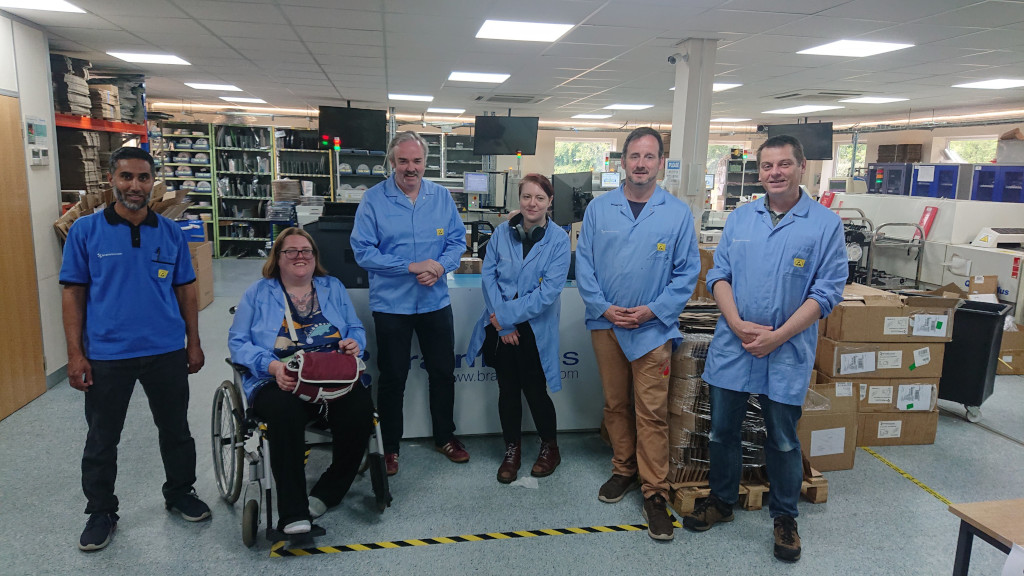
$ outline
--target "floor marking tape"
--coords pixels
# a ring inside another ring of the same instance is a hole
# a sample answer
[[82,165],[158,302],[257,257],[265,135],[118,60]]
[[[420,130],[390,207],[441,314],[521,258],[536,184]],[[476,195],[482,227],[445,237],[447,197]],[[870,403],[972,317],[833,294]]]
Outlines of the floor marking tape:
[[[525,530],[442,537],[413,539],[396,541],[289,549],[284,542],[278,542],[272,545],[270,557],[275,558],[318,555],[345,552],[377,550],[444,544],[514,539],[547,536],[607,533],[647,530],[647,524],[634,524],[628,525],[595,526],[554,529]],[[678,521],[673,521],[674,527],[682,528]]]
[[937,499],[948,506],[953,503],[928,486],[921,482],[911,475],[895,465],[868,447],[861,447],[861,449],[867,452],[908,480],[912,482]]

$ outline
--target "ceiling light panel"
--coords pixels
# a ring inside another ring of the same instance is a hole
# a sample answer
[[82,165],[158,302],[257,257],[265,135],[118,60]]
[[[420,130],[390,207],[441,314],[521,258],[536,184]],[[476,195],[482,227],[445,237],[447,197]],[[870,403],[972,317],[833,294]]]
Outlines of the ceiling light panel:
[[845,108],[842,106],[820,105],[806,105],[794,107],[765,111],[762,113],[769,114],[781,114],[796,115],[822,111]]
[[992,89],[1007,89],[1020,87],[1024,86],[1024,80],[1018,79],[995,79],[989,80],[955,85],[952,87],[959,88]]
[[574,26],[570,24],[540,23],[494,20],[486,20],[476,34],[476,38],[490,39],[540,42],[554,42],[560,38]]
[[740,118],[724,117],[719,118],[714,118],[710,120],[711,122],[728,123],[734,123],[751,121],[751,118]]
[[618,103],[603,107],[604,109],[611,110],[628,110],[632,111],[643,110],[648,109],[653,107],[653,105],[647,104],[626,104]]
[[875,104],[882,104],[903,101],[907,101],[909,98],[891,97],[859,97],[847,99],[839,100],[839,102],[846,103]]
[[461,114],[465,112],[465,109],[453,108],[440,108],[428,107],[426,111],[429,113],[446,114]]
[[866,57],[911,47],[915,45],[911,44],[866,41],[848,40],[841,40],[797,52],[798,54],[852,57]]
[[185,85],[195,89],[201,90],[222,91],[240,92],[242,90],[236,86],[228,84],[191,83],[186,81]]
[[461,72],[453,71],[448,78],[449,81],[499,84],[505,82],[510,76],[509,74],[499,73],[488,73],[466,72]]
[[230,102],[247,103],[253,103],[257,104],[266,103],[266,101],[260,98],[242,97],[225,96],[221,96],[220,99]]
[[128,62],[137,63],[163,64],[178,65],[192,65],[176,55],[164,54],[131,53],[125,52],[107,52],[108,55],[115,57]]
[[719,92],[732,89],[738,87],[743,85],[739,83],[713,83],[713,92]]
[[58,12],[79,13],[85,13],[85,11],[63,0],[0,0],[0,8],[21,9]]
[[601,119],[607,119],[613,116],[610,114],[578,114],[571,117],[574,119],[592,119],[596,120]]
[[388,100],[416,101],[423,102],[429,102],[433,101],[433,96],[429,95],[399,94],[401,93],[388,93]]

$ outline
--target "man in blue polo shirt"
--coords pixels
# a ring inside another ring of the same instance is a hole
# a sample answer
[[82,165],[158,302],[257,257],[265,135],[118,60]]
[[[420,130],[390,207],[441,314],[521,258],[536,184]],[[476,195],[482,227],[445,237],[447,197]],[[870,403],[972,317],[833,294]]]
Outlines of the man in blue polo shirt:
[[470,458],[462,443],[454,435],[454,327],[446,276],[457,268],[466,249],[465,228],[449,190],[423,178],[428,147],[424,139],[415,132],[407,131],[397,134],[389,145],[387,157],[393,171],[389,178],[367,190],[357,211],[351,243],[357,263],[369,273],[369,302],[376,330],[377,363],[380,374],[377,397],[388,475],[398,472],[399,442],[403,434],[403,407],[405,386],[410,366],[410,350],[413,331],[417,336],[428,376],[430,409],[435,448],[453,462],[464,463]]
[[210,518],[210,508],[194,494],[196,455],[187,420],[189,398],[188,375],[200,371],[205,361],[200,345],[195,280],[187,240],[177,223],[151,212],[147,205],[154,183],[153,157],[141,148],[124,147],[111,154],[109,179],[117,201],[103,211],[78,219],[70,229],[64,251],[61,272],[63,318],[68,354],[69,385],[85,393],[85,416],[89,427],[82,462],[82,486],[88,502],[85,512],[90,516],[79,542],[79,549],[90,552],[108,546],[118,522],[118,500],[114,492],[117,468],[117,448],[136,380],[143,385],[159,434],[159,445],[167,479],[162,488],[166,508],[193,522]]

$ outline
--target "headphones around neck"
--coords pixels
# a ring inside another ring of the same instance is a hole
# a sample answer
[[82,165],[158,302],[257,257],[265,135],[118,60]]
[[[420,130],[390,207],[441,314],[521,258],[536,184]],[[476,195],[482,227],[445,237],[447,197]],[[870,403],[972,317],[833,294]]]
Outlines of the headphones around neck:
[[528,232],[523,228],[523,215],[520,213],[511,219],[509,223],[510,233],[513,239],[521,243],[527,239],[533,243],[537,243],[543,238],[547,227],[539,225],[535,226]]

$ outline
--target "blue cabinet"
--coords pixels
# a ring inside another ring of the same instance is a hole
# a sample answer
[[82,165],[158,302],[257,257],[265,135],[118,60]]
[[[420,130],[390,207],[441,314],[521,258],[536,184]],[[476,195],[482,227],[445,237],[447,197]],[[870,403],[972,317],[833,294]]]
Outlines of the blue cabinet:
[[998,165],[975,165],[971,200],[1024,203],[1024,195],[1022,195],[1022,183],[1024,183],[1024,166]]
[[917,164],[914,168],[911,192],[911,196],[970,200],[974,173],[972,164]]

